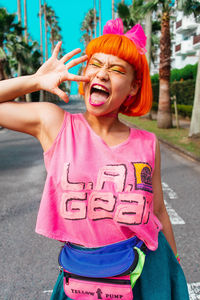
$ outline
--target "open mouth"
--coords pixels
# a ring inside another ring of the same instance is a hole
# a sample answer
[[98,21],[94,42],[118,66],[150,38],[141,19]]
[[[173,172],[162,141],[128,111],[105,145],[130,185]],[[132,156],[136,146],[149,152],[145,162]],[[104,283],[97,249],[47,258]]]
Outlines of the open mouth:
[[91,87],[90,92],[90,97],[89,101],[91,105],[95,106],[99,106],[104,104],[107,100],[110,94],[107,88],[102,85],[97,84],[93,84]]

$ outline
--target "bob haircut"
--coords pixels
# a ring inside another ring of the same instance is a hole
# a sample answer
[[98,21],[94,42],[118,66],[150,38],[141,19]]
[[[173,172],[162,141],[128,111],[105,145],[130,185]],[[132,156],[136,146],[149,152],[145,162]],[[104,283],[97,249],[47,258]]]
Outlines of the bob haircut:
[[[133,66],[135,73],[135,81],[139,83],[140,87],[136,95],[135,95],[128,101],[121,105],[119,112],[129,116],[141,116],[145,114],[150,111],[152,104],[152,90],[148,64],[146,58],[144,54],[140,54],[135,45],[130,39],[123,35],[113,34],[106,34],[94,39],[90,42],[86,48],[86,53],[88,56],[88,63],[94,53],[101,53],[110,54],[118,57],[124,60]],[[79,87],[79,93],[84,96],[84,89],[82,81]]]

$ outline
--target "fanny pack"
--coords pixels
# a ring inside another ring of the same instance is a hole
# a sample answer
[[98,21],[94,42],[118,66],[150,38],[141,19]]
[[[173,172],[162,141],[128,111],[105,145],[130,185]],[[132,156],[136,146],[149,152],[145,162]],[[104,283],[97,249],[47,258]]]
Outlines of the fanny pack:
[[91,249],[79,247],[71,244],[68,241],[61,250],[59,257],[59,263],[64,272],[64,290],[67,296],[75,300],[82,300],[91,299],[96,300],[101,299],[105,300],[112,299],[133,300],[132,288],[133,288],[142,271],[144,264],[146,255],[149,251],[144,243],[135,236],[133,238],[117,243],[98,248]]

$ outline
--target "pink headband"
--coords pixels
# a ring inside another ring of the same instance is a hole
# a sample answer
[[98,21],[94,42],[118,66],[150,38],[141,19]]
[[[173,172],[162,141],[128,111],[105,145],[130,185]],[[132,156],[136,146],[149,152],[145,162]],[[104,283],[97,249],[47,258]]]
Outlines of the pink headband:
[[146,43],[146,39],[147,39],[142,27],[140,24],[137,24],[130,29],[129,31],[124,34],[123,22],[122,21],[120,18],[118,18],[114,20],[109,20],[104,27],[103,31],[103,35],[106,34],[114,34],[123,35],[130,39],[135,45],[140,54],[145,54],[147,50],[146,49],[145,47]]

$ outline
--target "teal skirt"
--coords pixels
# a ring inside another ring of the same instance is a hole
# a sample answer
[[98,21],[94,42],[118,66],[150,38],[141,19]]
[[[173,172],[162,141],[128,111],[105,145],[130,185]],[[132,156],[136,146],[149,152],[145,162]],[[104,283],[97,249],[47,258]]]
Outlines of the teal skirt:
[[[133,289],[134,300],[189,300],[189,298],[186,280],[183,271],[174,254],[171,248],[165,238],[161,231],[159,234],[158,245],[159,245],[157,250],[149,253],[146,259],[145,263],[144,268],[140,277],[137,281]],[[51,300],[73,300],[65,295],[63,288],[63,273],[60,273],[53,291],[51,298]]]

